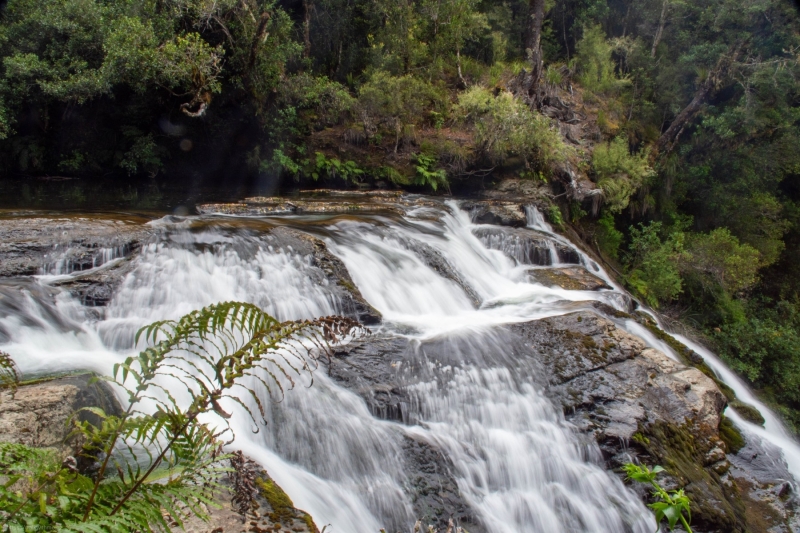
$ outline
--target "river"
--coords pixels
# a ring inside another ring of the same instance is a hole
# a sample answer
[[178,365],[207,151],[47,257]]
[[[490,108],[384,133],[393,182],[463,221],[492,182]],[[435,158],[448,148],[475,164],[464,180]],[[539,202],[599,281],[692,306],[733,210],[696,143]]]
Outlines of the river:
[[[55,253],[36,277],[0,280],[0,349],[13,355],[26,376],[82,369],[108,373],[113,365],[136,351],[132,338],[137,329],[156,320],[176,317],[214,302],[237,300],[255,303],[280,320],[310,318],[346,312],[342,299],[332,288],[312,259],[270,238],[269,229],[285,226],[322,240],[332,254],[344,263],[362,297],[384,317],[372,333],[402,340],[405,356],[396,362],[407,399],[396,416],[377,416],[361,395],[319,370],[311,387],[296,387],[283,402],[269,404],[266,428],[254,434],[248,417],[234,417],[235,447],[261,463],[300,507],[333,532],[409,531],[418,517],[406,450],[409,442],[422,442],[445,456],[464,507],[462,514],[480,530],[496,533],[539,532],[654,532],[655,520],[637,495],[606,469],[598,446],[584,439],[547,396],[537,363],[510,357],[504,326],[569,313],[598,301],[621,311],[629,312],[631,299],[587,254],[553,231],[535,208],[528,208],[528,228],[549,243],[538,266],[524,263],[531,254],[511,239],[493,239],[489,226],[474,223],[457,202],[432,200],[403,208],[403,212],[239,217],[212,215],[156,218],[147,223],[153,234],[132,258],[125,276],[105,308],[88,308],[61,286],[71,276],[86,275],[86,265],[79,272]],[[713,355],[679,337],[710,362],[722,380],[735,388],[739,397],[756,404],[769,420],[765,429],[733,418],[747,437],[756,435],[780,448],[794,476],[800,474],[800,450],[776,419]],[[567,290],[534,281],[529,272],[562,263],[566,248],[568,262],[577,262],[612,288],[599,290]],[[90,269],[113,269],[128,251],[111,246],[99,248]],[[616,323],[672,357],[678,357],[634,321]],[[430,254],[447,267],[447,276],[436,270]]]

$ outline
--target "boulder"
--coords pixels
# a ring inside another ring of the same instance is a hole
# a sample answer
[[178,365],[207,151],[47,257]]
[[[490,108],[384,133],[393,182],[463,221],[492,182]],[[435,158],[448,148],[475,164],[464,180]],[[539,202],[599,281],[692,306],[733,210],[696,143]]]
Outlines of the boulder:
[[488,224],[521,228],[527,226],[527,217],[523,206],[518,202],[513,202],[497,200],[477,200],[463,202],[460,207],[469,212],[473,222],[479,224]]
[[[715,381],[696,368],[688,367],[645,345],[641,340],[621,330],[609,319],[588,310],[574,313],[511,326],[522,342],[516,346],[515,357],[531,357],[542,363],[547,381],[546,394],[562,407],[568,420],[580,431],[597,441],[609,468],[617,469],[629,461],[661,465],[668,471],[659,481],[668,488],[684,488],[692,501],[693,530],[697,532],[793,532],[796,502],[763,496],[777,483],[775,474],[767,481],[744,473],[751,469],[741,458],[745,441],[722,412],[728,403]],[[771,508],[769,520],[748,510]]]
[[[233,454],[242,460],[238,469],[234,469],[228,478],[222,480],[220,489],[216,496],[217,507],[205,507],[210,520],[204,521],[195,516],[185,521],[182,528],[175,524],[173,532],[203,533],[319,533],[319,529],[310,515],[304,511],[297,509],[289,497],[259,465],[237,452]],[[242,494],[240,489],[237,494],[235,479],[237,475],[247,476],[247,488],[252,489],[244,498],[245,504],[237,505]]]
[[569,290],[575,290],[592,291],[611,288],[606,282],[591,273],[583,267],[575,266],[577,267],[552,268],[540,269],[530,269],[528,272],[529,278],[534,282],[540,283],[547,286],[555,286]]
[[[80,409],[86,407],[99,407],[112,414],[119,414],[122,410],[119,403],[109,385],[104,382],[91,382],[92,374],[83,374],[47,380],[19,387],[14,394],[8,391],[0,392],[0,441],[22,444],[33,447],[55,448],[65,456],[73,454],[81,443],[75,440],[68,439],[71,429],[69,422],[72,416]],[[99,422],[96,416],[86,412],[78,413],[78,420],[87,420],[93,423]]]

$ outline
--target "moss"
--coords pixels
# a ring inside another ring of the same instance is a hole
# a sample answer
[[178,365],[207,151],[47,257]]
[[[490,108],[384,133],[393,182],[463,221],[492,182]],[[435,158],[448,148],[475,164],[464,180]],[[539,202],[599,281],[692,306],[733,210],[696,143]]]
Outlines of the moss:
[[75,377],[87,375],[93,376],[97,374],[93,372],[81,371],[76,371],[74,372],[63,372],[44,375],[29,379],[20,381],[18,385],[21,386],[27,386],[47,383],[59,379],[70,377]]
[[761,413],[754,407],[738,400],[732,400],[729,405],[743,418],[748,421],[757,425],[764,426],[765,420]]
[[339,278],[341,279],[338,280],[338,284],[344,288],[349,292],[352,294],[358,294],[358,290],[357,289],[353,283],[347,280]]
[[729,453],[737,453],[745,446],[745,439],[732,422],[727,418],[723,417],[720,424],[719,433],[721,438],[728,448]]
[[584,347],[588,349],[596,349],[598,346],[596,342],[593,338],[589,336],[585,336],[581,341]]
[[311,516],[307,513],[302,513],[302,519],[310,532],[315,533],[319,531],[319,530]]
[[640,428],[641,438],[636,440],[650,455],[654,463],[662,465],[677,482],[679,486],[685,489],[692,502],[693,523],[705,529],[742,533],[749,530],[747,522],[746,512],[740,491],[735,484],[723,484],[718,474],[704,467],[705,459],[713,440],[699,439],[690,425],[677,426],[660,421]]
[[256,483],[260,490],[261,495],[267,500],[272,510],[269,516],[272,521],[282,523],[293,519],[295,515],[295,511],[294,504],[286,493],[270,478],[257,478]]

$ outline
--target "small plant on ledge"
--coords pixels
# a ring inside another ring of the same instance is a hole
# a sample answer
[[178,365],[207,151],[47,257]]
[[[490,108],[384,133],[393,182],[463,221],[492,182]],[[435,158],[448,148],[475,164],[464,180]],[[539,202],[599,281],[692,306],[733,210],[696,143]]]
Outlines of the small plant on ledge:
[[653,488],[652,496],[656,501],[648,505],[655,513],[656,521],[658,525],[666,518],[670,530],[673,530],[679,521],[687,533],[693,533],[690,525],[691,519],[690,500],[683,489],[668,491],[661,487],[655,480],[658,474],[665,470],[660,466],[656,466],[651,470],[646,466],[628,463],[622,467],[627,474],[627,478],[641,483],[648,484]]

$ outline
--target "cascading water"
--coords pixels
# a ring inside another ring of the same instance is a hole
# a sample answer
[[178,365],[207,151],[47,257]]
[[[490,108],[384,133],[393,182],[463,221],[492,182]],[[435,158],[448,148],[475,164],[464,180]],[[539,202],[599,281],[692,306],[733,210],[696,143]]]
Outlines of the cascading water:
[[[614,475],[604,470],[597,446],[582,439],[545,395],[536,361],[510,358],[501,326],[574,311],[576,303],[594,299],[622,310],[626,302],[620,291],[568,291],[531,282],[525,266],[504,250],[487,247],[468,215],[453,204],[409,210],[405,216],[319,217],[246,220],[213,217],[157,220],[158,236],[139,253],[130,272],[98,319],[65,292],[31,281],[4,282],[0,287],[0,349],[12,354],[27,374],[86,368],[108,374],[111,366],[134,351],[133,332],[154,320],[173,318],[213,302],[236,300],[254,302],[281,320],[308,318],[347,311],[315,260],[263,231],[284,224],[324,240],[331,252],[342,260],[364,298],[384,316],[378,332],[401,341],[404,360],[396,363],[408,397],[402,423],[375,417],[362,398],[319,370],[311,387],[297,387],[279,404],[268,402],[267,426],[255,435],[248,418],[234,417],[235,446],[263,464],[299,507],[311,513],[319,524],[331,524],[334,532],[408,531],[416,520],[404,447],[412,439],[442,451],[451,464],[458,489],[480,528],[488,532],[650,532],[656,528],[650,512]],[[555,235],[536,210],[527,211],[533,228],[549,237],[555,255],[557,246],[570,247],[588,269],[610,282],[604,272],[567,241]]]

